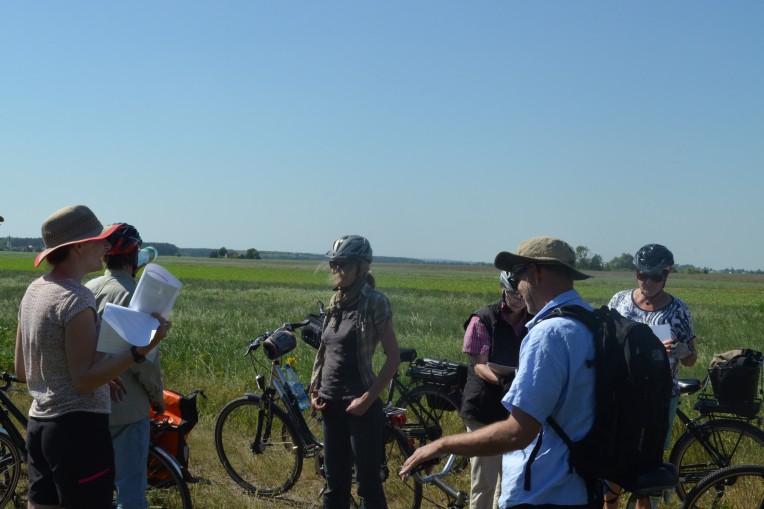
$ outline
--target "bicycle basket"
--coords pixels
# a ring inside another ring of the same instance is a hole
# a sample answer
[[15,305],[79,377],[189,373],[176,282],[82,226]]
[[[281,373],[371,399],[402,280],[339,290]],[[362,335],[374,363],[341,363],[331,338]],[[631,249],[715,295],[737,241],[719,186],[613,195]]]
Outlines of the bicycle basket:
[[709,377],[715,398],[721,403],[728,404],[753,403],[757,400],[760,382],[762,358],[762,353],[749,349],[741,349],[715,355],[709,370]]
[[457,388],[460,392],[466,383],[467,375],[467,365],[459,362],[444,360],[425,359],[417,359],[408,369],[406,373],[412,380],[416,382],[432,384],[452,388]]
[[266,355],[270,360],[274,360],[293,350],[296,346],[296,339],[294,334],[284,330],[278,330],[271,334],[263,343],[263,348]]
[[301,337],[304,342],[316,349],[320,346],[322,334],[324,317],[323,315],[309,314],[307,317],[309,321],[308,325],[304,326],[301,330]]

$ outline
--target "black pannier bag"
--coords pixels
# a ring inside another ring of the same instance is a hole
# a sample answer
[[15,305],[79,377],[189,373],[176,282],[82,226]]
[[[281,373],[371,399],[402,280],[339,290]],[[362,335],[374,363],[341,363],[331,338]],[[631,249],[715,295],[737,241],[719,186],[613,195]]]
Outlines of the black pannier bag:
[[323,323],[325,315],[309,314],[307,317],[309,323],[301,329],[301,337],[304,342],[316,349],[320,346],[323,328]]
[[709,376],[715,399],[722,404],[733,404],[754,403],[759,395],[760,378],[762,361],[764,355],[760,352],[748,348],[732,350],[721,354],[716,354],[710,363]]
[[[467,376],[467,365],[462,363],[446,360],[437,360],[425,358],[423,359],[416,359],[408,369],[406,375],[410,377],[412,382],[440,386],[450,393],[460,396],[466,382]],[[442,410],[456,410],[445,402],[443,398],[430,398],[428,394],[428,403],[432,408]]]

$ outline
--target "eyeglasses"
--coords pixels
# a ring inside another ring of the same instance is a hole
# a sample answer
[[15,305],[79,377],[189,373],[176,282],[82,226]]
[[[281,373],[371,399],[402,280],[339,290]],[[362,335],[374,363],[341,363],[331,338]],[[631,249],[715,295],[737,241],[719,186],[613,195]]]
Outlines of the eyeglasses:
[[330,261],[329,264],[330,269],[334,270],[338,270],[342,272],[346,272],[348,268],[352,267],[353,262],[349,260],[344,260],[340,261]]
[[663,281],[665,277],[665,273],[649,273],[637,272],[636,276],[639,281],[645,281],[649,280],[657,283]]

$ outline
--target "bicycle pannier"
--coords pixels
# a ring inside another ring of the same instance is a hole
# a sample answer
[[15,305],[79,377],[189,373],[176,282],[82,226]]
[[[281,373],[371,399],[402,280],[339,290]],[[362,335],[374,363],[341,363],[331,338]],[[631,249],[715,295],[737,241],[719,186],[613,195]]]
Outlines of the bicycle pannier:
[[715,355],[710,365],[709,376],[713,390],[714,396],[721,404],[731,404],[752,403],[757,399],[763,354],[757,351],[749,349],[738,349]]
[[301,336],[304,342],[316,349],[320,346],[323,328],[324,316],[313,314],[309,314],[307,318],[310,322],[306,326],[301,329]]
[[181,465],[184,477],[188,481],[193,481],[193,476],[189,473],[188,468],[190,451],[187,442],[188,435],[199,420],[196,397],[201,394],[204,398],[204,393],[200,390],[195,390],[186,396],[174,391],[166,389],[163,392],[166,408],[165,413],[160,415],[151,410],[150,415],[151,420],[160,424],[169,424],[169,426],[161,426],[158,432],[152,431],[151,440],[177,459]]
[[[458,396],[464,387],[467,377],[467,368],[466,364],[445,360],[426,359],[416,359],[414,363],[409,368],[406,373],[414,382],[429,384],[443,387],[452,393]],[[440,410],[454,410],[453,406],[449,405],[443,398],[434,398],[427,394],[427,399],[428,403],[432,408]]]

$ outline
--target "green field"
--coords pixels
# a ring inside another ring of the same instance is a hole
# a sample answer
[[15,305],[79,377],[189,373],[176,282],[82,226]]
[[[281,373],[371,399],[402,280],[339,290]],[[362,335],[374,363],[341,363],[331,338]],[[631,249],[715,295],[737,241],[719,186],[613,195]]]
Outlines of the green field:
[[[287,321],[295,321],[316,310],[316,300],[329,301],[328,267],[311,262],[180,258],[159,258],[159,262],[184,283],[174,309],[172,333],[161,347],[166,386],[184,393],[201,387],[209,399],[199,401],[202,420],[191,436],[191,471],[203,480],[193,486],[194,505],[200,509],[223,507],[299,507],[287,501],[267,502],[246,497],[226,475],[215,454],[212,435],[216,416],[226,402],[254,387],[254,375],[249,361],[243,357],[248,340]],[[394,312],[394,325],[401,346],[416,348],[420,356],[464,360],[460,351],[463,322],[472,310],[499,298],[498,272],[490,267],[378,264],[373,266],[378,288],[390,298]],[[696,275],[671,274],[667,290],[687,303],[694,317],[699,358],[695,367],[681,371],[681,376],[703,378],[712,354],[740,347],[764,348],[760,337],[764,315],[764,275],[734,275],[718,274]],[[32,268],[33,255],[0,252],[0,370],[13,371],[13,351],[18,305],[27,285],[45,270]],[[605,304],[616,291],[634,286],[633,273],[601,273],[576,285],[579,292],[594,306]],[[311,464],[306,463],[300,484],[311,487],[295,491],[295,498],[310,503],[317,493]],[[301,342],[296,350],[297,370],[303,379],[308,378],[314,351]],[[23,405],[25,395],[17,395]]]

